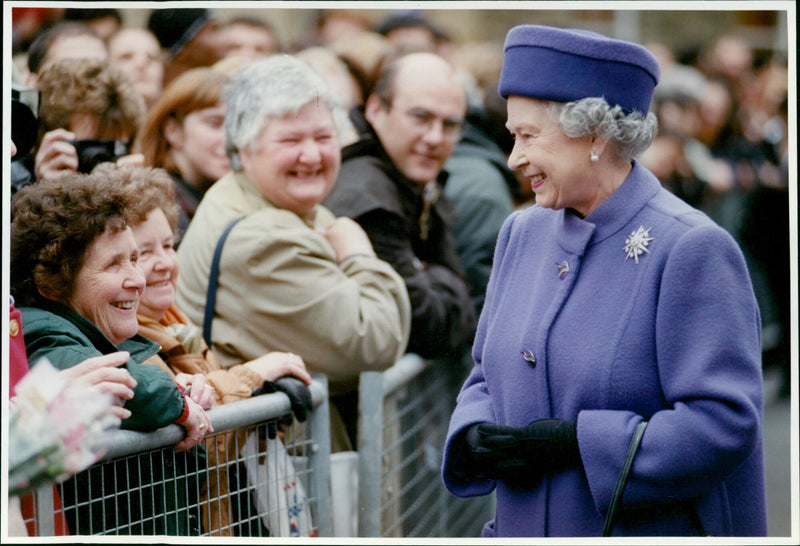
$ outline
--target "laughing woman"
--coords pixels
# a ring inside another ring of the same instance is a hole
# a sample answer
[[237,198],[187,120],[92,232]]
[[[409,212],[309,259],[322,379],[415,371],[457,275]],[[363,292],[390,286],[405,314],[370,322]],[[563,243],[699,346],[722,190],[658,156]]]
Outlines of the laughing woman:
[[[178,279],[178,263],[174,243],[178,220],[178,207],[174,199],[174,182],[165,170],[146,167],[122,167],[107,163],[94,170],[108,180],[119,181],[133,188],[138,197],[133,209],[136,217],[130,224],[139,252],[139,263],[145,277],[145,285],[140,299],[137,316],[140,335],[160,344],[160,360],[172,374],[203,375],[213,389],[213,406],[247,399],[266,382],[273,382],[270,389],[284,392],[290,397],[298,420],[304,420],[311,404],[311,392],[302,386],[312,382],[301,358],[293,353],[271,352],[249,361],[223,369],[218,359],[203,340],[200,328],[194,325],[175,304],[175,289]],[[220,470],[217,461],[224,461],[230,453],[238,453],[246,438],[243,432],[223,434],[215,436],[216,450],[209,446],[207,480],[203,491],[204,529],[212,536],[229,534],[231,526],[244,506],[222,501],[230,490],[228,473]],[[299,381],[277,380],[287,376],[296,377]],[[255,531],[236,528],[239,533]],[[245,519],[241,513],[237,520]]]
[[[644,47],[587,32],[528,25],[513,28],[507,35],[499,91],[507,99],[508,127],[516,141],[507,163],[530,181],[537,205],[509,216],[500,232],[486,299],[472,353],[475,365],[459,396],[446,442],[443,469],[444,484],[457,496],[475,496],[497,491],[496,517],[484,529],[485,536],[596,536],[604,532],[620,536],[671,535],[761,536],[766,534],[762,425],[763,417],[759,312],[742,253],[728,233],[670,193],[634,158],[651,143],[657,124],[649,104],[659,76],[658,62]],[[627,453],[635,453],[633,439],[641,439],[621,501],[613,502]],[[614,505],[619,519],[603,520]]]
[[[58,369],[70,368],[89,358],[127,350],[131,357],[124,366],[136,382],[133,398],[124,402],[131,415],[121,423],[123,428],[150,431],[175,423],[182,425],[188,435],[176,447],[179,458],[186,457],[188,463],[203,455],[193,449],[211,429],[211,423],[202,406],[183,393],[182,389],[165,371],[143,362],[158,352],[158,345],[137,334],[136,310],[146,282],[137,262],[139,255],[129,223],[137,194],[100,176],[70,173],[56,182],[44,181],[26,186],[16,194],[11,232],[11,282],[14,293],[20,302],[26,348],[30,363],[45,357]],[[103,523],[117,528],[119,533],[144,534],[185,534],[189,532],[189,515],[180,509],[182,504],[162,506],[165,512],[154,514],[152,506],[141,506],[152,523],[132,526],[127,514],[117,513],[114,504],[94,503],[91,509],[77,506],[76,490],[81,495],[93,486],[89,477],[92,468],[74,477],[76,487],[65,487],[61,493],[72,535],[104,532]],[[117,497],[115,505],[122,506],[123,498]],[[108,492],[113,500],[118,491]]]
[[[346,117],[335,94],[320,74],[303,61],[287,55],[276,55],[241,66],[230,78],[224,94],[228,108],[225,119],[226,145],[234,170],[215,183],[205,195],[178,251],[181,272],[177,285],[177,304],[195,324],[202,324],[215,248],[228,226],[232,226],[219,259],[219,281],[210,333],[211,348],[225,367],[251,360],[273,350],[300,354],[311,373],[327,373],[332,393],[340,394],[357,389],[359,371],[388,369],[404,352],[410,328],[410,306],[404,282],[389,264],[377,258],[366,233],[351,218],[336,218],[321,203],[335,184],[341,163],[340,136]],[[334,447],[350,447],[346,437],[337,435],[338,426],[333,432]]]

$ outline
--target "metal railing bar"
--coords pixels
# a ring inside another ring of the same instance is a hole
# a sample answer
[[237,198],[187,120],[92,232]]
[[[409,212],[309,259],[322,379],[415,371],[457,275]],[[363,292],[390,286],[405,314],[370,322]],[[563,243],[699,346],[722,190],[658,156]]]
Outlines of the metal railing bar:
[[406,384],[428,367],[428,362],[424,360],[418,355],[411,353],[407,353],[400,358],[395,364],[382,373],[382,387],[384,396],[391,394],[400,387]]
[[[207,413],[215,430],[227,430],[277,418],[289,414],[291,410],[291,403],[285,393],[277,392],[270,394],[257,396],[232,403],[213,407]],[[144,451],[153,450],[178,443],[186,435],[182,426],[172,424],[158,430],[146,433],[128,430],[116,430],[105,436],[96,445],[104,454],[100,460],[105,461]],[[315,379],[310,388],[315,406],[319,405],[326,394],[322,385]]]

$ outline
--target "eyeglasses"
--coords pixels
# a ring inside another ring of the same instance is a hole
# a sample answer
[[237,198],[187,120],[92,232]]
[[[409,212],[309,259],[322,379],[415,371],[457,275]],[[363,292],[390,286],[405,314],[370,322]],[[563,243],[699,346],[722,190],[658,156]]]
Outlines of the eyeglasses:
[[460,119],[446,118],[440,118],[433,113],[423,108],[415,108],[403,112],[403,114],[411,123],[415,127],[422,131],[426,132],[432,129],[435,124],[440,122],[442,134],[445,138],[453,140],[457,139],[463,126],[464,121]]

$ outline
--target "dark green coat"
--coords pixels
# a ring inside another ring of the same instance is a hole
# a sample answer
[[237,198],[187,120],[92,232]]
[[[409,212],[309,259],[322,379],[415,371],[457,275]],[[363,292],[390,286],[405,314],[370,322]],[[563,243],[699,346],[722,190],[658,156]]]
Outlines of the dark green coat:
[[[191,535],[200,532],[195,523],[200,519],[186,507],[196,503],[199,486],[195,478],[197,469],[205,466],[205,451],[198,447],[188,452],[176,452],[171,446],[140,456],[135,456],[95,465],[64,482],[59,488],[71,534]],[[173,380],[163,369],[142,362],[158,352],[160,346],[138,334],[116,346],[92,323],[67,307],[54,302],[45,302],[39,308],[21,307],[24,337],[29,361],[32,367],[41,357],[47,357],[56,368],[67,369],[89,358],[124,350],[132,355],[125,366],[137,382],[133,399],[126,401],[125,406],[133,415],[122,421],[122,428],[143,431],[152,431],[170,424],[180,417],[184,408],[183,396]]]
[[64,305],[53,302],[44,304],[40,308],[26,307],[21,308],[24,338],[29,362],[31,367],[42,357],[47,357],[56,369],[67,369],[89,358],[124,350],[130,352],[132,358],[124,365],[137,382],[133,399],[125,402],[125,407],[131,411],[132,416],[122,422],[122,428],[134,430],[152,431],[170,424],[180,417],[184,408],[183,395],[167,372],[155,366],[143,364],[144,360],[159,352],[159,345],[137,334],[117,347],[92,323]]

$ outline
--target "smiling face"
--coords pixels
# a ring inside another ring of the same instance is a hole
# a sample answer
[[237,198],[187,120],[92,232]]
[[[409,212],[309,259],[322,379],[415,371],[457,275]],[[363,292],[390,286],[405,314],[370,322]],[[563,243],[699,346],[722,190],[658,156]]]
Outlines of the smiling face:
[[178,269],[177,255],[174,246],[174,235],[165,214],[159,207],[149,212],[145,220],[132,228],[133,235],[139,250],[139,264],[144,274],[146,284],[140,300],[138,312],[143,315],[159,321],[173,303],[175,298]]
[[161,55],[161,48],[155,36],[148,30],[133,28],[119,30],[111,39],[109,43],[109,53],[111,57],[125,74],[131,79],[135,89],[144,99],[147,105],[151,106],[161,93],[163,85],[164,67]]
[[378,95],[371,95],[366,106],[366,117],[376,132],[383,147],[395,166],[409,179],[420,184],[426,184],[437,177],[457,143],[466,109],[466,100],[463,88],[451,67],[443,60],[433,54],[409,54],[402,60],[395,79],[391,102],[388,106]]
[[187,115],[179,126],[175,120],[170,119],[164,132],[171,146],[170,153],[184,180],[203,191],[230,171],[230,163],[225,150],[225,136],[223,124],[227,108],[223,103],[215,106],[194,111]]
[[83,266],[75,278],[74,289],[70,299],[67,303],[69,307],[91,322],[116,345],[136,334],[138,330],[136,314],[140,297],[145,285],[144,275],[138,264],[138,250],[131,229],[127,228],[113,233],[104,232],[95,239],[87,250]]
[[507,163],[511,169],[519,172],[530,184],[538,205],[553,209],[572,208],[585,217],[602,201],[597,185],[591,178],[590,159],[592,137],[570,138],[565,135],[559,124],[548,115],[545,101],[511,95],[507,101],[508,115],[507,127],[515,139],[514,146]]
[[298,214],[305,214],[322,202],[332,189],[339,171],[341,155],[333,117],[327,106],[312,102],[300,109],[297,113],[270,120],[255,141],[253,148],[246,148],[239,151],[242,169],[267,200],[277,207],[289,210]]

